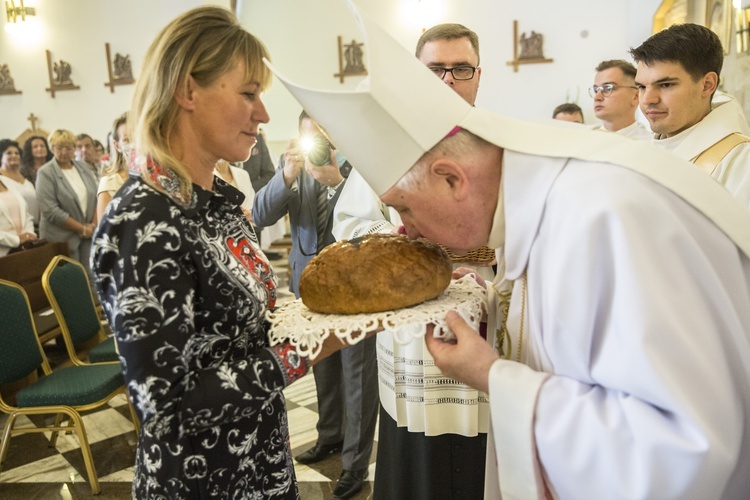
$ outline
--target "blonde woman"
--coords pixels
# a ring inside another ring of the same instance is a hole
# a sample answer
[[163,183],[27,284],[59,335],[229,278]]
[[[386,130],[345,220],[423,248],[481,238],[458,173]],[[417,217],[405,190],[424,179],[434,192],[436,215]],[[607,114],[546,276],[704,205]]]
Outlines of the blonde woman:
[[[92,260],[99,296],[118,343],[126,386],[142,424],[136,459],[132,493],[134,498],[236,498],[299,499],[289,441],[283,388],[305,374],[314,362],[300,356],[289,342],[270,347],[265,328],[265,313],[275,306],[277,281],[241,209],[242,193],[213,176],[218,160],[245,161],[256,139],[259,125],[270,120],[260,95],[272,79],[261,58],[268,56],[261,42],[243,29],[233,14],[222,8],[205,5],[182,14],[160,33],[147,52],[141,74],[150,76],[137,81],[127,126],[136,152],[143,157],[142,175],[117,191],[96,232]],[[344,346],[332,335],[322,348],[326,354]]]
[[39,227],[40,237],[52,242],[60,242],[64,241],[68,243],[71,257],[81,262],[88,271],[92,235],[95,226],[96,178],[89,167],[74,161],[74,154],[77,141],[76,137],[71,131],[59,129],[52,132],[48,138],[54,157],[38,171],[36,180],[37,198],[41,213]]
[[128,178],[128,164],[130,149],[130,142],[129,135],[127,131],[127,113],[124,113],[115,119],[112,129],[113,159],[111,163],[102,170],[102,175],[99,181],[97,193],[97,204],[96,208],[97,220],[101,219],[109,203],[114,195],[125,182]]

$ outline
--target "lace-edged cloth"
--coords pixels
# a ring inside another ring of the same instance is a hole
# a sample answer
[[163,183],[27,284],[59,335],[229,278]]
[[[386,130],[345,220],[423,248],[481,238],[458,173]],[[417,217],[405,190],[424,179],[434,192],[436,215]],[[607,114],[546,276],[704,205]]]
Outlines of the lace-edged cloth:
[[396,341],[403,344],[425,335],[429,324],[435,324],[434,335],[440,338],[451,339],[456,337],[445,321],[445,313],[455,309],[469,325],[478,330],[483,310],[486,306],[487,294],[485,289],[477,283],[472,275],[468,275],[452,281],[446,290],[436,298],[411,307],[369,314],[341,315],[316,313],[307,308],[299,299],[267,313],[267,319],[270,323],[269,339],[272,346],[288,341],[294,346],[300,355],[314,359],[319,353],[326,338],[332,333],[341,340],[350,344],[354,344],[364,339],[366,332],[381,328],[392,332]]

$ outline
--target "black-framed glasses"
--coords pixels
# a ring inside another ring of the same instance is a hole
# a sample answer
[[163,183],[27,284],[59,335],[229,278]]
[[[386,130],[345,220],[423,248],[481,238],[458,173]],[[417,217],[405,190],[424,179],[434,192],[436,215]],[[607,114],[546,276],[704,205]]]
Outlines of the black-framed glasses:
[[604,97],[607,97],[611,95],[613,91],[619,88],[626,88],[637,89],[637,86],[626,86],[609,83],[601,86],[593,86],[588,89],[589,94],[592,98],[596,96],[597,93],[601,92]]
[[454,80],[468,80],[472,79],[478,67],[466,66],[459,66],[454,68],[436,67],[428,67],[432,72],[441,79],[445,78],[446,73],[450,72]]

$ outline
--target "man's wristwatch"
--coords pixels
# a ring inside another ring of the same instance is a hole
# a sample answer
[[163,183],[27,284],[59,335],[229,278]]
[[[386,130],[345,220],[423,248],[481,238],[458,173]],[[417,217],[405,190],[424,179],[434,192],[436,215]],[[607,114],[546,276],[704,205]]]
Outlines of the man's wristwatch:
[[82,238],[86,238],[87,236],[87,231],[86,226],[83,226],[83,228],[80,234],[80,235]]

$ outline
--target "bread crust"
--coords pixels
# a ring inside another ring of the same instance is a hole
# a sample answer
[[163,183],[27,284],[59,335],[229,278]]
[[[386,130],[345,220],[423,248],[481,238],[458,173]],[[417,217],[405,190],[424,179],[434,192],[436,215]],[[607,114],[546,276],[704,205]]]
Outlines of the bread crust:
[[448,254],[437,244],[424,239],[412,240],[405,236],[392,234],[373,234],[329,245],[307,264],[301,275],[299,289],[302,302],[311,310],[319,313],[342,314],[374,313],[412,306],[436,297],[442,293],[450,283],[452,272],[452,265]]

